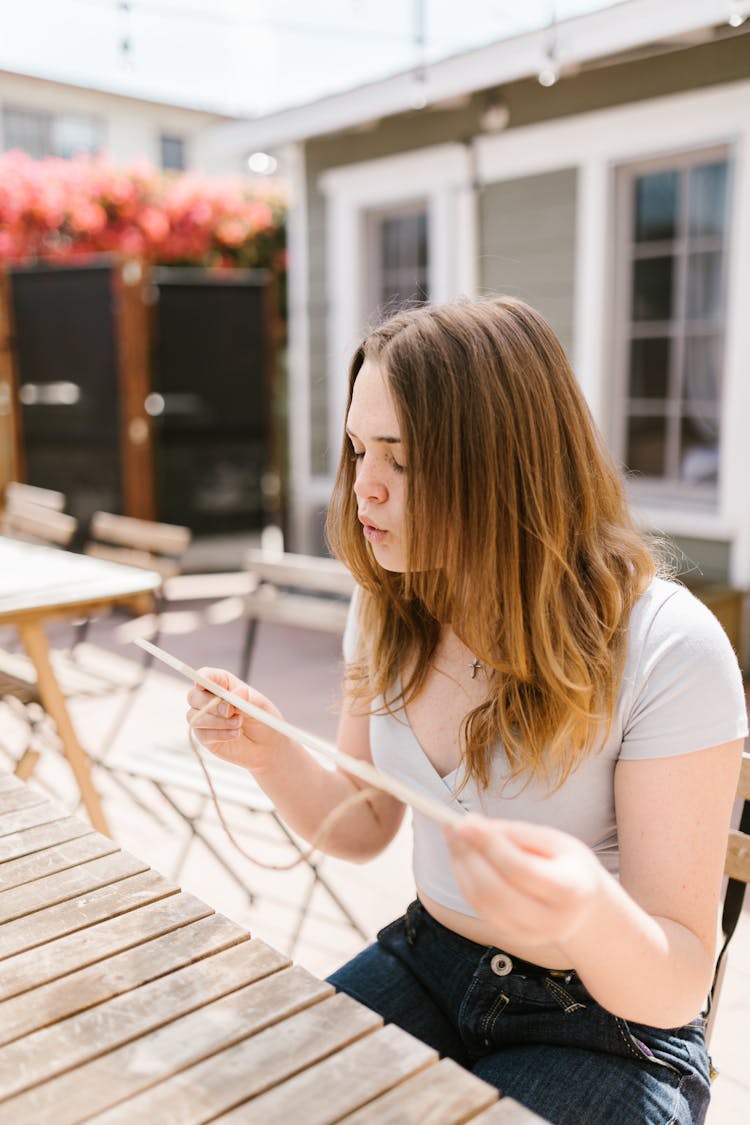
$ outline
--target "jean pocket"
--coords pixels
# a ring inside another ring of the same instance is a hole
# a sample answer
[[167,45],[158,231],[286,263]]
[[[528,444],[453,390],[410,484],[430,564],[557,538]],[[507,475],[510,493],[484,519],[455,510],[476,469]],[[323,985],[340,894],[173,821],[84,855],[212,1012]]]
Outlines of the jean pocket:
[[626,1049],[627,1053],[644,1061],[680,1076],[694,1069],[686,1046],[679,1036],[667,1030],[640,1024],[617,1017],[616,1022]]

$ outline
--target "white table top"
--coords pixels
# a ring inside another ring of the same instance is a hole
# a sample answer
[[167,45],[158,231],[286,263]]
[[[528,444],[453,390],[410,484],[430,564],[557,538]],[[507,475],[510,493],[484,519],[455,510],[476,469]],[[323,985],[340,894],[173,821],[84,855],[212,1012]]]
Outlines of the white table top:
[[27,611],[78,607],[110,600],[120,600],[157,589],[162,580],[156,572],[105,561],[84,555],[0,536],[0,620],[9,620]]

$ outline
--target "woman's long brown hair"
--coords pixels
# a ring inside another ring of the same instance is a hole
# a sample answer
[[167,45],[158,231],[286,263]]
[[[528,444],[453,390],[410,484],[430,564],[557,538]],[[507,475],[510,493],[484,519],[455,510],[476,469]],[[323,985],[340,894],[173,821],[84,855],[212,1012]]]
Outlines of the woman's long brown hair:
[[449,625],[486,668],[488,698],[467,715],[460,734],[465,772],[486,787],[498,741],[505,752],[512,777],[525,776],[558,786],[596,744],[612,717],[620,682],[630,610],[656,569],[651,551],[630,517],[620,473],[605,448],[560,343],[541,315],[518,299],[498,298],[429,306],[400,313],[369,334],[354,355],[350,369],[349,398],[365,358],[379,365],[386,375],[399,419],[407,469],[406,534],[409,568],[405,574],[384,571],[375,560],[358,523],[351,449],[345,439],[326,528],[332,550],[351,570],[362,589],[359,613],[361,642],[357,660],[347,670],[354,699],[369,707],[381,696],[388,711],[410,703],[423,685],[442,625]]

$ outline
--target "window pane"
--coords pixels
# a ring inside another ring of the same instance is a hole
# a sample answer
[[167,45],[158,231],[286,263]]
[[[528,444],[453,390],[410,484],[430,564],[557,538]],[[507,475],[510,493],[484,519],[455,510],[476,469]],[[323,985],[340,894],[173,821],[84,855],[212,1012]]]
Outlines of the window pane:
[[377,225],[380,254],[377,289],[379,309],[391,315],[406,304],[421,303],[428,299],[427,284],[427,212],[408,212],[377,219]]
[[663,476],[665,472],[666,432],[667,421],[665,417],[630,417],[628,425],[626,463],[629,471],[649,476]]
[[184,170],[186,166],[185,149],[185,142],[183,138],[175,136],[162,135],[160,139],[161,163],[162,169],[179,171]]
[[6,107],[3,112],[4,138],[4,145],[7,150],[20,149],[36,159],[41,159],[52,154],[51,145],[51,116],[45,113]]
[[696,411],[692,416],[683,418],[681,426],[681,443],[680,480],[692,484],[712,484],[718,481],[718,421],[713,413]]
[[400,219],[385,219],[382,223],[382,265],[384,270],[398,268],[400,255]]
[[653,339],[635,339],[631,341],[629,394],[631,398],[651,398],[664,399],[668,396],[670,355],[671,343],[670,338],[655,338]]
[[690,203],[690,236],[722,236],[725,228],[726,216],[728,166],[726,161],[722,161],[691,168],[689,185]]
[[674,258],[670,256],[637,260],[633,264],[632,318],[636,321],[671,320],[672,314]]
[[79,153],[94,153],[98,151],[99,145],[98,131],[95,121],[89,118],[64,114],[53,118],[52,129],[53,147],[55,155],[65,158],[70,158]]
[[722,314],[722,252],[694,253],[688,255],[688,301],[687,316],[692,319],[718,319]]
[[634,239],[637,243],[674,238],[676,232],[678,200],[678,171],[665,171],[641,176],[635,180],[635,206]]
[[717,335],[710,337],[688,337],[685,342],[685,374],[683,392],[683,404],[700,402],[717,404],[719,400],[720,378],[722,353],[721,340]]

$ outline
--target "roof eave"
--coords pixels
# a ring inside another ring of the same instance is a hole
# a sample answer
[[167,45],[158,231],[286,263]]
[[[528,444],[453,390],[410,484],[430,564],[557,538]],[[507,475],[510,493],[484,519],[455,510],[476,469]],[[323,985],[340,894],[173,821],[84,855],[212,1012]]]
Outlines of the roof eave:
[[[625,0],[613,6],[559,23],[556,30],[556,55],[561,73],[574,73],[585,65],[648,45],[685,39],[687,43],[727,22],[727,0],[662,0],[657,6],[650,0]],[[369,122],[415,109],[415,68],[380,80],[267,115],[222,126],[215,131],[211,144],[217,155],[279,148],[286,144],[365,126]],[[448,57],[424,67],[420,88],[429,105],[537,75],[552,41],[549,26],[539,30]]]

